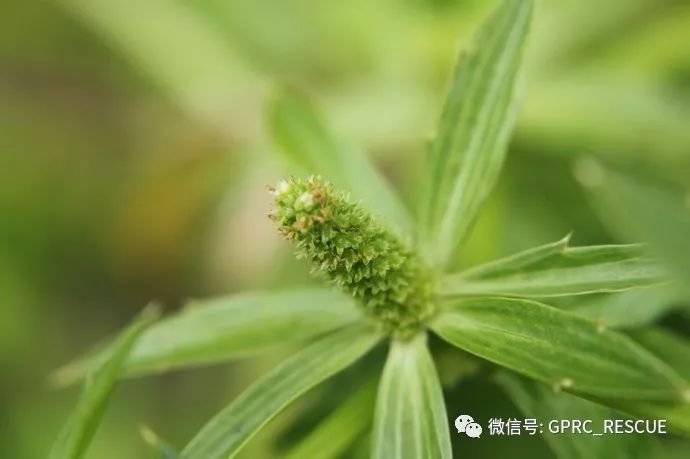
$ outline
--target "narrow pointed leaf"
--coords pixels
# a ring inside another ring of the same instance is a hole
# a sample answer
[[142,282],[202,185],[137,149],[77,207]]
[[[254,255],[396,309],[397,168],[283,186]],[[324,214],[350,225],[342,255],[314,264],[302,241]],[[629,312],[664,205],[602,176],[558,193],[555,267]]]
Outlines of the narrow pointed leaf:
[[225,459],[233,456],[268,422],[292,401],[310,389],[353,363],[369,351],[380,340],[380,335],[368,324],[359,323],[347,326],[314,343],[273,370],[251,386],[239,397],[207,423],[205,427],[196,435],[184,449],[181,455],[182,459]]
[[[630,333],[635,340],[678,372],[686,381],[690,381],[690,341],[685,337],[666,329],[659,327],[632,330]],[[674,403],[652,402],[619,401],[610,405],[617,409],[640,417],[666,419],[669,425],[670,430],[690,436],[690,390],[685,390],[683,400]]]
[[667,285],[633,290],[620,293],[611,294],[604,297],[596,296],[567,310],[573,313],[596,321],[602,325],[610,328],[625,329],[640,327],[653,323],[670,312],[679,308],[680,304],[677,299],[677,294]]
[[690,292],[690,206],[690,202],[687,197],[687,191],[681,190],[673,191],[657,184],[635,177],[631,177],[606,169],[596,163],[587,163],[585,170],[592,169],[592,178],[580,170],[579,178],[592,191],[594,204],[604,222],[623,239],[648,242],[650,246],[673,271],[679,281],[679,286]]
[[[526,418],[535,419],[546,426],[546,422],[554,419],[591,420],[590,428],[595,432],[602,432],[604,419],[617,419],[621,416],[610,409],[564,392],[556,392],[546,385],[525,379],[504,371],[497,374],[495,379]],[[588,459],[598,457],[620,457],[645,459],[652,456],[655,441],[654,437],[627,435],[608,435],[598,436],[567,433],[561,434],[551,434],[544,429],[543,437],[558,459]]]
[[[304,289],[273,293],[257,293],[237,295],[193,302],[180,313],[163,320],[147,330],[136,344],[125,365],[125,374],[130,375],[141,375],[242,357],[277,346],[308,339],[356,320],[361,316],[353,300],[346,295],[323,289]],[[81,378],[90,367],[102,360],[103,354],[97,353],[72,363],[57,371],[53,378],[59,384],[70,383]]]
[[670,330],[660,327],[650,327],[631,331],[630,333],[633,338],[644,347],[665,362],[688,381],[690,381],[690,339]]
[[[242,59],[236,48],[201,9],[199,4],[154,0],[139,3],[135,10],[124,3],[105,0],[58,0],[57,4],[102,38],[104,42],[130,62],[132,70],[140,73],[154,84],[174,103],[188,114],[219,130],[220,134],[234,145],[239,136],[247,136],[247,110],[255,111],[264,91],[264,82]],[[244,108],[240,114],[227,108],[241,103]]]
[[434,365],[426,344],[426,335],[421,334],[408,342],[393,341],[389,353],[380,383],[377,399],[372,446],[372,458],[377,459],[418,458],[452,458],[448,420],[441,388]]
[[665,279],[664,270],[656,263],[645,257],[643,245],[607,245],[584,247],[568,247],[568,237],[560,241],[531,249],[455,274],[448,275],[440,282],[439,292],[444,296],[489,295],[498,295],[522,297],[548,297],[619,291],[659,283]]
[[496,11],[479,30],[469,52],[461,54],[444,107],[437,134],[430,147],[429,160],[429,178],[422,211],[422,229],[425,243],[432,252],[433,260],[443,266],[466,235],[494,184],[502,167],[516,111],[516,83],[532,12],[532,0],[504,0]]
[[342,456],[361,434],[370,429],[373,419],[373,409],[376,392],[374,381],[370,381],[351,397],[343,402],[335,411],[322,421],[303,439],[288,452],[285,459],[336,459]]
[[[578,394],[593,402],[636,417],[646,419],[666,419],[668,431],[690,435],[690,393],[686,390],[682,395],[681,400],[671,402],[639,400],[626,400],[596,397],[585,394]],[[688,356],[690,352],[688,341],[679,336],[661,328],[635,330],[631,333],[634,339],[644,347],[662,360],[688,380],[690,379]],[[590,417],[583,415],[572,416],[562,415],[552,415],[548,418],[575,419],[589,419]],[[577,436],[577,445],[582,446],[584,442],[581,436]],[[516,395],[511,395],[514,401],[522,409]],[[539,392],[547,392],[555,395],[554,391],[544,388]],[[512,376],[501,372],[501,378],[505,375]],[[608,415],[608,420],[616,417]],[[559,443],[564,443],[559,435]],[[649,453],[642,457],[650,457]],[[595,457],[598,455],[590,455],[587,457]],[[552,445],[556,451],[556,446]]]
[[688,384],[663,362],[625,335],[601,327],[596,322],[532,301],[502,298],[476,298],[467,300],[455,300],[432,324],[432,329],[447,341],[469,352],[533,378],[577,394],[587,394],[604,398],[678,401],[682,399]]
[[690,398],[674,402],[652,401],[641,400],[603,399],[592,397],[586,397],[595,402],[612,408],[618,411],[644,419],[663,419],[667,421],[667,431],[690,436]]
[[85,383],[85,387],[74,411],[53,445],[49,455],[49,459],[74,459],[82,457],[88,447],[103,414],[110,396],[115,388],[123,370],[123,365],[132,347],[140,335],[159,315],[159,308],[151,307],[144,310],[140,317],[115,340],[104,352],[105,357],[101,365],[88,375]]
[[293,91],[282,90],[275,95],[269,108],[269,120],[273,136],[279,151],[288,162],[293,165],[293,172],[299,175],[310,174],[321,175],[339,187],[349,190],[355,200],[361,200],[363,205],[373,213],[383,218],[397,230],[412,232],[411,221],[407,210],[390,186],[364,154],[356,149],[343,145],[329,132],[308,100]]

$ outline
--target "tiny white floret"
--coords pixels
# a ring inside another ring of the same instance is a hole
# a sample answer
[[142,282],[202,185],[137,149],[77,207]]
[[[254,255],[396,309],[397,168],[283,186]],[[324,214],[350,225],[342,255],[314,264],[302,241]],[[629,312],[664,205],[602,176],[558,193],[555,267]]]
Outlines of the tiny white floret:
[[310,209],[314,204],[314,200],[312,194],[308,192],[303,192],[297,199],[296,204],[295,202],[295,207],[299,208]]
[[275,194],[277,196],[285,194],[289,189],[289,183],[285,180],[281,180],[278,185],[276,189]]

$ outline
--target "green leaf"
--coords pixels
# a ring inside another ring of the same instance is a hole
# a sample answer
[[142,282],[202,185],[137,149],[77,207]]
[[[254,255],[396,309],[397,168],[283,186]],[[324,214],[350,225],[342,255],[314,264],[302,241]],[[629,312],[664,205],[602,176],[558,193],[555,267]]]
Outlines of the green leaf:
[[500,295],[522,297],[549,297],[618,291],[658,283],[664,279],[664,272],[661,267],[644,256],[644,247],[637,245],[608,245],[572,248],[568,246],[569,236],[560,241],[531,249],[459,273],[446,276],[440,281],[439,291],[443,296],[490,295]]
[[596,322],[532,301],[502,298],[477,298],[453,301],[431,324],[432,329],[447,341],[469,352],[533,378],[577,394],[588,394],[604,398],[678,401],[683,398],[687,385],[672,369],[626,336],[601,327]]
[[664,328],[660,327],[654,327],[630,331],[630,335],[640,344],[672,367],[688,381],[690,381],[690,340],[686,337]]
[[[236,146],[237,137],[247,137],[247,110],[254,111],[263,91],[264,82],[239,58],[239,54],[214,23],[200,11],[197,4],[160,0],[141,1],[135,10],[124,3],[105,0],[58,0],[58,4],[102,37],[104,41],[122,54],[131,63],[134,70],[140,72],[159,88],[175,104],[192,116],[219,130],[224,139]],[[242,114],[236,115],[226,107],[243,104]]]
[[423,200],[421,228],[424,242],[434,261],[443,267],[466,235],[494,184],[502,167],[516,111],[516,83],[532,12],[532,0],[504,0],[497,10],[478,31],[469,52],[461,54],[444,107],[437,134],[430,147],[428,184]]
[[395,230],[411,232],[412,226],[409,213],[386,181],[375,168],[364,154],[357,150],[343,145],[329,132],[308,100],[293,91],[283,89],[276,93],[269,106],[269,121],[273,137],[283,158],[294,166],[293,172],[299,175],[312,174],[322,175],[326,179],[333,182],[336,186],[351,191],[353,199],[358,200],[373,213],[384,218]]
[[139,318],[118,337],[104,352],[105,357],[101,365],[87,376],[84,388],[74,412],[69,419],[53,445],[49,455],[49,459],[70,459],[82,457],[87,449],[105,410],[108,399],[115,388],[118,380],[123,370],[123,365],[132,347],[146,327],[158,318],[160,310],[156,307],[148,307],[142,313]]
[[623,329],[638,327],[651,324],[671,311],[678,308],[677,294],[666,285],[662,286],[640,289],[604,296],[595,296],[591,299],[581,303],[568,310],[578,315],[592,319],[606,327]]
[[680,401],[672,402],[637,400],[604,399],[587,396],[587,398],[593,401],[610,407],[616,410],[644,419],[663,419],[667,421],[668,430],[674,432],[690,436],[690,397]]
[[[543,384],[534,382],[504,371],[496,374],[495,379],[525,416],[544,422],[556,419],[583,420],[592,420],[591,429],[595,432],[602,432],[604,420],[621,418],[615,412],[602,406],[563,392],[555,392],[549,387]],[[601,457],[652,458],[651,450],[654,446],[653,438],[641,436],[607,435],[599,436],[575,434],[552,434],[545,432],[542,436],[559,459],[587,459]]]
[[[361,316],[353,300],[347,296],[340,293],[322,289],[302,289],[273,293],[251,293],[192,302],[182,312],[163,320],[147,330],[136,344],[125,365],[125,373],[130,376],[154,373],[188,366],[244,357],[273,347],[308,339],[356,320]],[[102,360],[103,354],[97,353],[68,365],[57,371],[53,378],[57,384],[70,383],[82,377],[91,366]]]
[[292,401],[316,385],[350,365],[365,354],[382,338],[369,324],[357,323],[346,327],[327,336],[311,345],[273,370],[251,386],[241,395],[206,424],[184,449],[181,455],[183,459],[224,459],[234,456],[250,438]]
[[355,440],[371,426],[376,387],[373,380],[363,387],[354,395],[342,403],[334,412],[321,422],[303,439],[286,454],[285,459],[325,459],[342,457]]
[[[685,129],[686,121],[690,115],[690,107],[666,96],[665,89],[641,80],[617,77],[610,73],[578,71],[563,72],[558,79],[546,78],[531,82],[524,98],[516,128],[522,141],[534,152],[568,161],[584,152],[596,152],[597,157],[620,164],[634,164],[647,171],[656,167],[668,172],[687,163],[687,155],[690,150],[690,131]],[[634,51],[636,46],[628,39],[620,43]],[[537,71],[531,67],[532,74],[537,75]],[[673,27],[664,23],[665,29]],[[592,43],[588,47],[600,46]]]
[[690,283],[690,208],[687,191],[672,191],[661,186],[636,177],[631,177],[605,169],[595,161],[581,163],[577,170],[577,176],[583,184],[590,188],[593,194],[593,201],[602,219],[613,230],[624,239],[648,242],[653,250],[666,262],[676,275],[680,285],[688,291]]
[[447,414],[443,399],[442,390],[433,361],[427,347],[425,334],[421,334],[406,342],[393,340],[380,383],[377,399],[372,446],[372,457],[376,459],[409,458],[452,458]]
[[[635,400],[623,400],[597,397],[584,394],[578,394],[594,402],[637,417],[649,419],[667,419],[669,431],[690,435],[690,392],[686,389],[682,394],[682,400],[674,402]],[[687,380],[690,378],[690,363],[687,358],[690,353],[690,346],[687,340],[680,336],[659,327],[648,329],[641,329],[630,332],[635,340],[674,369]],[[586,417],[572,417],[571,418],[583,419]]]

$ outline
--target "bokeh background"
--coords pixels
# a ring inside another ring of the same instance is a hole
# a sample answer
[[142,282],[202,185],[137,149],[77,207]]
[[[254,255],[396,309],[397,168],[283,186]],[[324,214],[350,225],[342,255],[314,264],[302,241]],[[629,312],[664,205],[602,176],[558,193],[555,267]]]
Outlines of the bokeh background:
[[[48,377],[54,369],[120,329],[151,299],[161,299],[172,312],[186,299],[313,282],[265,217],[269,200],[263,189],[283,174],[265,124],[264,108],[271,89],[286,83],[310,95],[337,136],[365,149],[413,207],[426,141],[433,131],[454,59],[496,0],[411,0],[326,2],[315,0],[142,0],[138,2],[103,0],[9,1],[0,5],[0,458],[42,458],[75,402],[76,389],[52,390]],[[530,45],[523,100],[506,168],[458,264],[467,265],[561,238],[572,230],[575,245],[647,240],[690,286],[690,191],[690,3],[680,0],[542,0],[538,5]],[[119,386],[88,456],[106,459],[154,457],[138,433],[140,424],[149,425],[175,445],[182,446],[210,416],[290,350],[286,349],[255,359],[130,381]],[[337,388],[327,385],[278,418],[246,450],[245,457],[280,457],[281,445],[289,444],[337,402]],[[497,388],[472,377],[460,382],[448,376],[448,414],[465,405],[478,413],[519,414]],[[516,457],[554,457],[542,439],[485,440],[465,447],[469,458],[510,452]],[[690,333],[689,301],[679,298],[674,312],[660,319],[681,333]],[[603,167],[623,171],[632,187],[599,191]],[[675,439],[664,449],[666,457],[684,457],[689,444]]]

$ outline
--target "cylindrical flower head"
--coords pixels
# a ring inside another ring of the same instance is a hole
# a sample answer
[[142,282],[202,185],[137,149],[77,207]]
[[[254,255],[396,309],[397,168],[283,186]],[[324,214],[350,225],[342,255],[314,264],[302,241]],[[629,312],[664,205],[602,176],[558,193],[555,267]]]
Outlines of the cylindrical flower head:
[[292,178],[288,181],[281,181],[277,187],[269,189],[274,197],[274,209],[269,215],[277,224],[282,235],[296,244],[298,258],[309,260],[313,267],[312,272],[324,274],[334,283],[357,299],[369,315],[379,320],[387,330],[401,334],[413,332],[433,314],[435,308],[431,298],[429,273],[416,255],[380,224],[365,210],[357,204],[349,202],[347,193],[333,189],[332,185],[318,177],[311,177],[306,180]]

